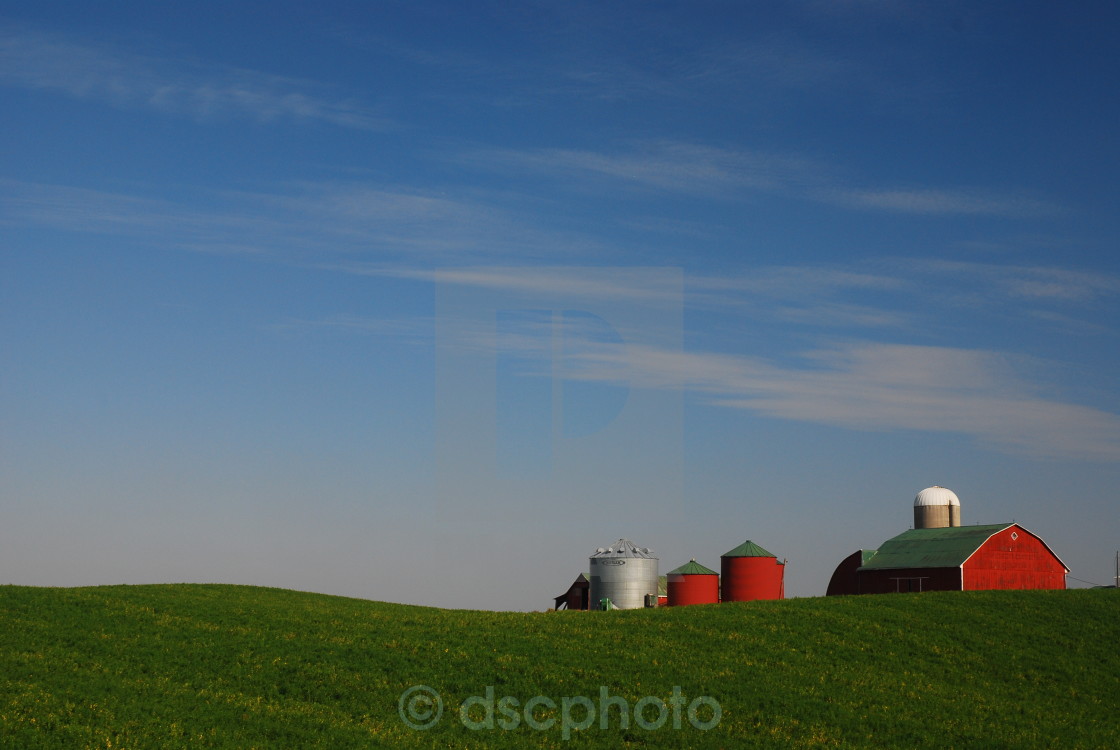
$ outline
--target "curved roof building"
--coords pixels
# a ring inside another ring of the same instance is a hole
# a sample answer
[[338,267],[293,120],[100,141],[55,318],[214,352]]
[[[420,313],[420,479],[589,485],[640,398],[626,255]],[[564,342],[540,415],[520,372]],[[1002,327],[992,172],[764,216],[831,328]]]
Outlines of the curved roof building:
[[1041,538],[1014,522],[962,527],[960,521],[960,500],[952,490],[934,485],[919,492],[914,501],[914,527],[882,543],[877,550],[857,550],[839,563],[828,585],[827,595],[945,590],[1022,589],[1064,589],[1069,569]]
[[839,564],[828,587],[828,595],[907,592],[935,590],[1036,589],[1064,589],[1068,568],[1041,538],[1016,523],[1004,523],[951,528],[912,529],[882,543],[877,550],[860,550]]

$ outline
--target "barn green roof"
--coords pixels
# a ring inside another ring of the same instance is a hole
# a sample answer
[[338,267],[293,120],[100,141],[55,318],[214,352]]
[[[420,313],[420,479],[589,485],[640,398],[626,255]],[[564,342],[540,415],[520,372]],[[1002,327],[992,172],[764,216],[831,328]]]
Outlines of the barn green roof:
[[775,555],[767,551],[751,541],[747,540],[741,545],[723,554],[721,557],[776,557]]
[[669,572],[668,575],[719,575],[716,571],[709,569],[693,560]]
[[1009,527],[1010,523],[940,528],[912,529],[882,543],[879,548],[868,560],[865,554],[861,570],[959,567],[992,535]]

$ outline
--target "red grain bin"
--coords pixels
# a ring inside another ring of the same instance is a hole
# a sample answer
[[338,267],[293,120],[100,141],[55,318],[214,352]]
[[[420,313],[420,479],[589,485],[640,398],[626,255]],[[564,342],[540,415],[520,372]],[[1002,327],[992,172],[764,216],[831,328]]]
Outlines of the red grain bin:
[[722,602],[784,599],[784,577],[785,563],[777,560],[776,556],[748,540],[741,545],[721,556]]
[[715,603],[719,602],[719,573],[699,564],[694,560],[667,573],[668,606],[676,606]]

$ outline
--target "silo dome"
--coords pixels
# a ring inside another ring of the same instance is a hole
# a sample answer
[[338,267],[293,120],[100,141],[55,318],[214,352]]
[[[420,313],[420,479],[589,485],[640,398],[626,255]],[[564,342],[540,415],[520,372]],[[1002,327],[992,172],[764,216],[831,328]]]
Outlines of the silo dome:
[[959,507],[960,503],[958,496],[952,490],[936,485],[927,488],[918,493],[914,502],[915,507],[921,506],[938,505],[951,505]]
[[960,503],[958,496],[951,490],[937,485],[927,488],[918,493],[914,501],[914,529],[959,527],[961,522]]

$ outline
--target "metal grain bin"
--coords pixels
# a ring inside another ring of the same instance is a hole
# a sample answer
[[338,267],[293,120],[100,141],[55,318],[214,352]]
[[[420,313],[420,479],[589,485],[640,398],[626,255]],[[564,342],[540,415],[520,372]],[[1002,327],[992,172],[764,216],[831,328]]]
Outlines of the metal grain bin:
[[618,609],[637,609],[645,607],[645,596],[651,594],[656,598],[658,591],[658,560],[648,548],[640,548],[627,539],[619,539],[616,543],[606,548],[600,547],[589,559],[590,599],[594,602],[607,598]]

